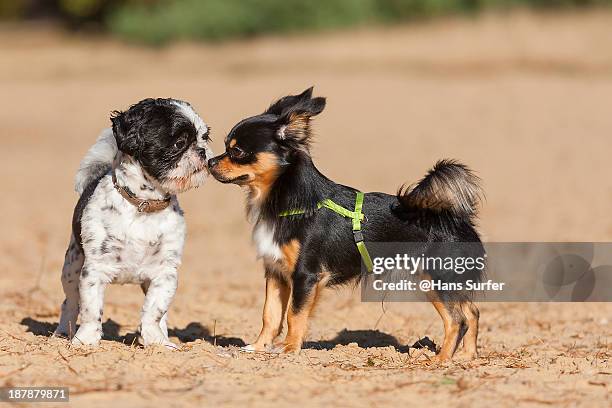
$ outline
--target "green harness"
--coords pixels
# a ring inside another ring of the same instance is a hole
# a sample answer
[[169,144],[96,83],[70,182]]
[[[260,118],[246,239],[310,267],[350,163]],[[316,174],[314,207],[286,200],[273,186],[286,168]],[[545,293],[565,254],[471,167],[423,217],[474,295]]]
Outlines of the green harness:
[[[330,199],[323,200],[317,204],[317,209],[324,207],[329,209],[338,214],[344,217],[352,219],[352,224],[355,243],[368,272],[372,273],[373,265],[371,258],[364,242],[364,238],[361,229],[361,221],[363,221],[365,217],[362,211],[364,196],[364,192],[357,192],[356,194],[355,211],[350,211],[334,202]],[[289,210],[281,212],[279,216],[284,217],[304,214],[306,210]]]

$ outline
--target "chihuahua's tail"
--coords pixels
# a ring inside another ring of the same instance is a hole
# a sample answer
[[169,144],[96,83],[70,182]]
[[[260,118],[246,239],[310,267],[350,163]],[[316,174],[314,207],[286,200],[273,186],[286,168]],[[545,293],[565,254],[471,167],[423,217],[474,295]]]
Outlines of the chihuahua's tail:
[[480,185],[480,179],[466,166],[456,161],[446,159],[437,162],[424,178],[417,183],[407,187],[403,186],[399,189],[397,196],[401,206],[407,209],[427,209],[439,212],[446,211],[458,217],[473,219],[477,214],[478,208],[483,195]]
[[118,152],[118,148],[113,133],[112,129],[108,128],[103,130],[96,141],[96,143],[90,148],[81,162],[75,178],[75,189],[77,193],[82,194],[83,190],[91,183],[106,174],[111,168],[114,160]]

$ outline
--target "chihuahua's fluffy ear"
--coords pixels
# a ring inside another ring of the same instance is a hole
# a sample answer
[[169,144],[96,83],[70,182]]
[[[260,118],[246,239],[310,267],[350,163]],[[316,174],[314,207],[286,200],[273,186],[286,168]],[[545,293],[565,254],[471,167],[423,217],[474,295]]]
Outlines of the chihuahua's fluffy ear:
[[135,126],[131,126],[125,112],[117,111],[113,111],[111,115],[112,128],[115,139],[119,150],[124,153],[137,157],[140,143],[139,140],[138,130]]
[[303,100],[308,100],[312,98],[313,87],[310,87],[298,95],[292,95],[286,96],[278,100],[272,104],[270,106],[263,114],[271,114],[279,116],[283,113],[283,111],[297,104]]
[[282,140],[296,142],[307,147],[310,135],[310,118],[317,115],[323,111],[326,105],[326,99],[322,97],[318,97],[312,98],[313,87],[307,89],[299,95],[291,95],[282,98],[270,106],[265,113],[270,114],[279,115],[276,122],[279,126],[277,133],[277,137]]

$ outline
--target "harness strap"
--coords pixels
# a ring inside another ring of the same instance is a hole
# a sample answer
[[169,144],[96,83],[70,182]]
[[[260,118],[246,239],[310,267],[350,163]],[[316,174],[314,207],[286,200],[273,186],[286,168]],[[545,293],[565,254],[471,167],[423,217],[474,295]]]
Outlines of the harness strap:
[[364,216],[362,211],[364,196],[364,192],[357,192],[356,197],[354,216],[352,219],[354,239],[358,250],[367,269],[370,274],[373,270],[373,263],[371,259],[370,255],[365,244],[363,234],[361,230],[361,221]]
[[[363,261],[369,273],[371,273],[373,269],[373,263],[365,244],[363,234],[361,230],[361,221],[363,221],[365,217],[362,211],[363,206],[364,194],[363,192],[356,192],[355,210],[351,211],[337,204],[330,199],[325,199],[317,204],[317,209],[324,207],[329,209],[343,217],[352,219],[352,226],[355,243]],[[279,216],[283,217],[288,216],[301,215],[305,213],[305,210],[299,209],[292,210],[287,210],[280,213]]]

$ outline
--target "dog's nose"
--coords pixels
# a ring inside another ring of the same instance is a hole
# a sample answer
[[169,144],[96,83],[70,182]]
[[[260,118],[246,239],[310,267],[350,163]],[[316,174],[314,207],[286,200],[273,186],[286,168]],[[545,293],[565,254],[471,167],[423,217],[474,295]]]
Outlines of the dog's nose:
[[214,167],[218,164],[219,160],[216,158],[212,158],[208,160],[208,167],[210,168]]
[[197,153],[199,154],[202,159],[206,160],[207,158],[207,153],[206,149],[202,148],[198,148],[197,150],[196,148]]

